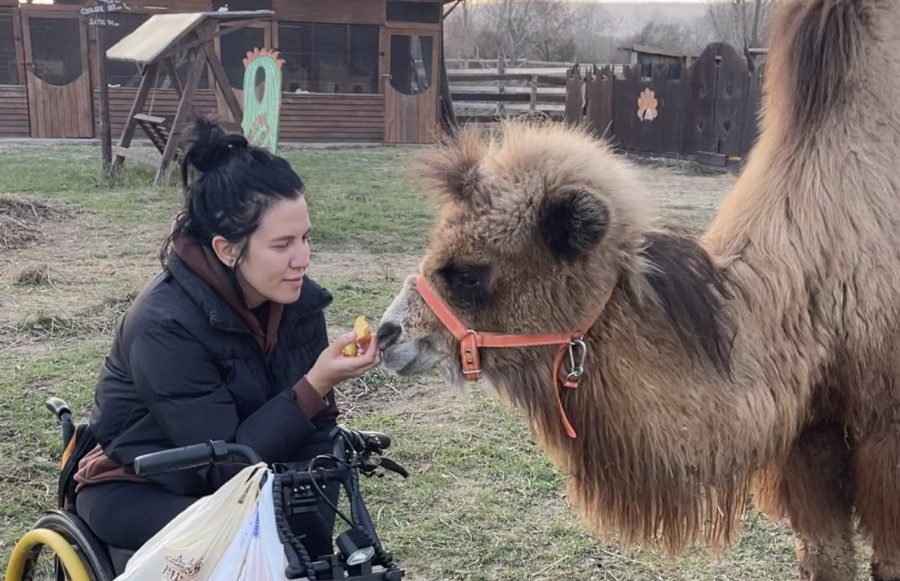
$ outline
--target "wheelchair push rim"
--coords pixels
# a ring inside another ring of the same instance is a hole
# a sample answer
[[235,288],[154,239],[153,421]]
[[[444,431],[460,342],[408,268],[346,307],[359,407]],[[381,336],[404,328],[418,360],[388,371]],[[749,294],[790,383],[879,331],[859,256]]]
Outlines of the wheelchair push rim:
[[37,528],[26,533],[17,543],[13,549],[7,569],[5,581],[22,581],[25,577],[27,566],[35,562],[43,547],[51,549],[70,581],[93,581],[82,559],[67,540],[61,534],[46,528]]

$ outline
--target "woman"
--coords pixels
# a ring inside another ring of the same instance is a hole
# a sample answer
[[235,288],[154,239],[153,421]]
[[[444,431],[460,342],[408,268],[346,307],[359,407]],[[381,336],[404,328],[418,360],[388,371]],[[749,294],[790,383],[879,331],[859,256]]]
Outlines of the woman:
[[[344,357],[340,350],[356,338],[350,333],[329,346],[323,310],[333,297],[305,275],[310,263],[309,236],[310,224],[304,184],[284,159],[249,145],[241,135],[227,135],[212,122],[197,120],[194,139],[181,165],[186,201],[161,252],[164,271],[142,292],[119,322],[111,351],[102,368],[90,421],[99,445],[81,461],[77,474],[77,512],[103,542],[134,551],[197,498],[212,493],[241,467],[219,465],[146,478],[133,473],[134,458],[146,453],[218,439],[249,445],[267,462],[299,462],[330,451],[328,436],[338,413],[331,388],[380,364],[380,354],[374,345],[357,357]],[[334,513],[296,520],[312,557],[330,553]],[[188,164],[203,174],[188,185]]]

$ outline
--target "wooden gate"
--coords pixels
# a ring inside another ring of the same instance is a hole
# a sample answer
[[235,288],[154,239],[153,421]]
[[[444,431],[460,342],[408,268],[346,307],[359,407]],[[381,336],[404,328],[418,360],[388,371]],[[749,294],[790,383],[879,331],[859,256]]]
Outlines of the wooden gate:
[[87,50],[87,31],[77,12],[36,11],[32,12],[22,10],[22,27],[31,132],[31,137],[60,137],[83,138],[93,137],[93,114],[91,86]]
[[726,157],[741,157],[743,144],[742,133],[744,126],[750,77],[743,59],[732,46],[726,43],[713,43],[708,46],[692,68],[690,90],[686,101],[690,104],[688,111],[685,150],[699,156]]

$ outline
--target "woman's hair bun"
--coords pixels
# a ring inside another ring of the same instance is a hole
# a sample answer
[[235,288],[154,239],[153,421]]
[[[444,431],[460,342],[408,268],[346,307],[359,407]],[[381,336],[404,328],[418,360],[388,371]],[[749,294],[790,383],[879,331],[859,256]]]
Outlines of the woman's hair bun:
[[203,117],[197,116],[191,126],[189,146],[185,154],[185,160],[201,172],[206,173],[220,166],[232,155],[248,148],[248,141],[243,135],[226,133],[217,120],[211,117]]

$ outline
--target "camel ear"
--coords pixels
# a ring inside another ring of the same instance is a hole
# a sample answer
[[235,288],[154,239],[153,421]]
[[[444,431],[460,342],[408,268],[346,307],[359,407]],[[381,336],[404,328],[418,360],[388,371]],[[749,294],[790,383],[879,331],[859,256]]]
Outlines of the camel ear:
[[448,194],[456,201],[471,201],[475,195],[480,178],[480,164],[485,151],[485,145],[475,128],[463,127],[456,136],[449,137],[440,145],[430,149],[423,155],[418,158],[417,169],[420,177],[432,183],[436,190]]
[[541,236],[553,254],[561,260],[573,260],[594,248],[603,238],[608,228],[609,214],[606,204],[590,192],[580,189],[572,189],[557,193],[547,200],[541,209],[540,224]]

